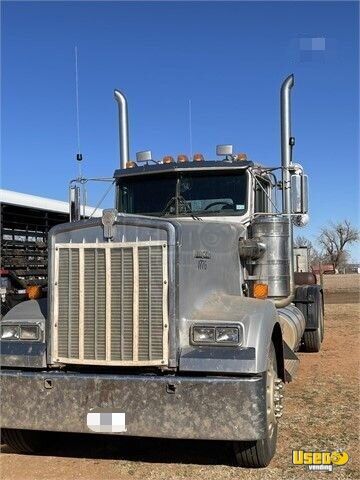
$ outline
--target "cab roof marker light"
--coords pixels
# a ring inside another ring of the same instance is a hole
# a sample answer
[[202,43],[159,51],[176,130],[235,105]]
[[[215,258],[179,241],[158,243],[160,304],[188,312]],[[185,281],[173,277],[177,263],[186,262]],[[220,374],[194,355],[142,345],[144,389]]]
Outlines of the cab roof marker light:
[[163,159],[163,164],[169,164],[174,162],[174,158],[172,156],[168,155],[166,156],[164,156]]
[[180,154],[179,156],[178,154],[177,161],[179,163],[185,163],[189,161],[188,156],[184,154]]
[[204,156],[200,153],[195,153],[193,157],[193,161],[196,162],[200,162],[204,161]]
[[137,164],[133,161],[128,161],[126,164],[126,169],[137,167]]

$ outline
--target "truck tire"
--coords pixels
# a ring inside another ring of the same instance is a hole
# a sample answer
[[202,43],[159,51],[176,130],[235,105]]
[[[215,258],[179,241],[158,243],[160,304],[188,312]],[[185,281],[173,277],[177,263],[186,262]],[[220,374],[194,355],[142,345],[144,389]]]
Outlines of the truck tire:
[[268,466],[275,453],[277,440],[278,419],[275,415],[275,410],[276,404],[274,400],[274,394],[276,390],[276,386],[280,381],[277,376],[277,365],[275,347],[271,342],[268,358],[268,366],[266,374],[267,395],[266,396],[266,407],[268,414],[268,420],[267,437],[262,440],[234,442],[234,449],[236,464],[241,467],[250,468],[262,468]]
[[315,330],[313,330],[305,331],[303,337],[303,351],[310,353],[315,353],[320,351],[321,347],[321,328],[320,326]]
[[9,446],[13,450],[17,453],[33,454],[41,452],[44,448],[46,444],[44,440],[44,436],[43,432],[23,430],[13,429],[1,429],[1,441]]
[[320,304],[318,308],[319,314],[318,328],[315,330],[308,330],[304,332],[302,340],[302,346],[303,351],[311,353],[315,353],[320,351],[322,342],[324,337],[324,318],[322,304]]
[[324,313],[323,300],[322,298],[321,309],[321,316],[320,320],[321,330],[321,343],[322,343],[324,339],[325,330]]

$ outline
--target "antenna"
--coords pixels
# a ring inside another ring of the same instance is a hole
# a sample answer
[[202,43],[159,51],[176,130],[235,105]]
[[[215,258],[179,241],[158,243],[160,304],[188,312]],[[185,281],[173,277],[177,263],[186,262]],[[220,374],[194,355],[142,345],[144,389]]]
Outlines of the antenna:
[[193,154],[192,135],[192,107],[191,100],[190,98],[188,103],[189,121],[189,145],[190,153],[189,158],[191,159]]
[[76,159],[78,162],[78,182],[80,183],[82,191],[83,209],[83,216],[85,219],[85,214],[87,199],[86,182],[82,175],[82,168],[81,164],[83,157],[81,152],[80,141],[80,127],[79,104],[79,87],[78,64],[78,49],[76,45],[74,50],[75,56],[75,82],[76,104],[76,120],[77,142],[77,150]]
[[75,47],[75,79],[76,101],[76,118],[77,140],[77,151],[76,158],[78,162],[79,170],[79,178],[82,178],[82,174],[81,163],[83,157],[82,156],[80,146],[80,129],[79,106],[79,90],[78,67],[78,50],[76,45]]

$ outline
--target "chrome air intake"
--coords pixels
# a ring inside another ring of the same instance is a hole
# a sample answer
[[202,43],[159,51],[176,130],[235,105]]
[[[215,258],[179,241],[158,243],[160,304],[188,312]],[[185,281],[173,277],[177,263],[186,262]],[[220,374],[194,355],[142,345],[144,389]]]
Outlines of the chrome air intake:
[[252,238],[259,238],[261,242],[265,245],[265,252],[254,262],[253,275],[256,282],[268,284],[268,296],[274,299],[288,296],[290,292],[290,263],[289,258],[291,254],[289,250],[289,234],[290,226],[288,217],[272,215],[256,216],[251,226],[251,234]]

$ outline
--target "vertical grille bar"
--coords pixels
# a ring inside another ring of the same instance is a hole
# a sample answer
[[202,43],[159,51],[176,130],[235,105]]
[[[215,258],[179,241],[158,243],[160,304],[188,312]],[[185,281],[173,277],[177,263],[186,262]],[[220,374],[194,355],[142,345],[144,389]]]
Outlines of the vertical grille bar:
[[138,360],[139,344],[139,265],[138,248],[136,245],[133,249],[133,360],[136,361]]
[[122,361],[124,358],[124,337],[123,333],[124,329],[124,250],[120,251],[121,258],[120,256],[121,268],[121,300],[120,321],[120,357]]
[[112,307],[111,300],[112,296],[111,294],[112,290],[112,286],[111,257],[111,253],[110,249],[106,249],[105,253],[106,255],[105,259],[106,273],[106,360],[109,361],[111,360],[111,315]]
[[152,296],[151,285],[151,249],[152,248],[148,247],[148,280],[148,332],[148,346],[149,358],[151,361],[152,357],[152,327],[151,323],[152,319],[151,294]]
[[84,249],[79,249],[79,359],[82,360],[84,359]]
[[[73,289],[72,282],[72,252],[71,249],[68,253],[68,267],[69,265],[68,272],[68,325],[68,332],[71,332],[72,330],[71,326],[72,318],[71,312],[72,308],[71,295],[72,297],[72,287]],[[68,344],[67,346],[68,350],[67,355],[71,357],[71,336],[69,333],[68,338]]]
[[94,251],[94,275],[93,280],[94,280],[93,284],[94,288],[93,292],[94,304],[94,311],[93,315],[94,321],[94,359],[98,358],[98,306],[97,302],[98,296],[98,251],[96,248]]
[[111,308],[110,312],[111,316],[111,350],[110,355],[112,360],[121,361],[123,339],[122,332],[122,273],[122,249],[108,249],[111,253],[110,259],[111,265],[111,289],[110,293],[111,297]]

